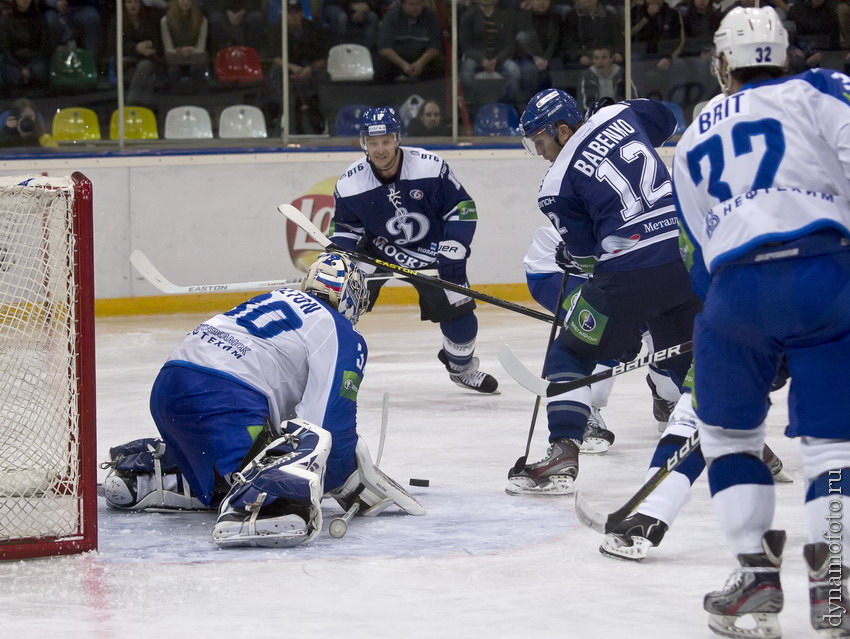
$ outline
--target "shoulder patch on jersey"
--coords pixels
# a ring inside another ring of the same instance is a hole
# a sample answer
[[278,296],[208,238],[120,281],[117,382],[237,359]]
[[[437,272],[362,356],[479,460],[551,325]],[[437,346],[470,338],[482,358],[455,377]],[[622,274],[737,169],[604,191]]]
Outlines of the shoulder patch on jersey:
[[457,206],[459,219],[462,221],[477,221],[477,209],[474,201],[470,200],[459,202]]
[[343,371],[343,381],[340,390],[340,396],[356,402],[362,378],[357,372],[351,371]]

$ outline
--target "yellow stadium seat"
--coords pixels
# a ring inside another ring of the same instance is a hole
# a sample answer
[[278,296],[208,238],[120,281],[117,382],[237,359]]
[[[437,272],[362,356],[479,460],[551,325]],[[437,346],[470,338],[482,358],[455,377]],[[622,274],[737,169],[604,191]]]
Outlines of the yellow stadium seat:
[[[132,106],[126,106],[124,109],[124,133],[125,139],[139,140],[140,139],[159,139],[156,117],[150,109],[144,107]],[[115,140],[119,138],[119,113],[116,108],[111,117],[110,126],[110,139]]]
[[79,107],[71,107],[58,110],[53,119],[52,128],[52,137],[58,141],[70,141],[101,140],[101,133],[98,118],[95,112],[91,109]]

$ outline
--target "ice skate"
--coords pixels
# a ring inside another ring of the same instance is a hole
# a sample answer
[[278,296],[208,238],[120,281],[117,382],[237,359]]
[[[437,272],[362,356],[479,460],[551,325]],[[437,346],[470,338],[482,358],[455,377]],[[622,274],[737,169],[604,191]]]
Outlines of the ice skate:
[[847,597],[846,582],[849,570],[842,565],[840,556],[830,555],[829,546],[825,541],[804,545],[804,556],[808,568],[809,584],[811,625],[817,632],[819,637],[842,638],[850,638],[850,612],[847,608],[849,602]]
[[657,392],[657,388],[648,373],[646,379],[648,385],[651,391],[653,404],[652,406],[653,416],[657,423],[657,428],[659,432],[663,432],[676,405],[676,402],[670,402],[661,397]]
[[[784,531],[768,530],[762,538],[763,553],[739,554],[738,559],[742,566],[731,574],[722,590],[708,593],[704,599],[704,609],[710,613],[708,624],[711,630],[719,635],[736,639],[780,639],[781,635],[778,616],[783,607],[784,597],[780,581],[780,567],[786,536]],[[738,621],[745,621],[741,626]]]
[[575,440],[562,438],[553,440],[548,449],[546,457],[539,461],[525,466],[517,473],[512,467],[508,475],[509,482],[505,490],[507,494],[514,495],[528,494],[549,495],[568,495],[574,493],[574,482],[578,473],[578,457],[580,443]]
[[[214,526],[211,539],[220,547],[246,546],[251,547],[290,547],[298,545],[307,540],[309,533],[308,525],[305,517],[292,511],[292,507],[287,508],[288,512],[274,513],[274,507],[261,510],[259,504],[250,504],[248,509],[234,508],[225,505]],[[308,508],[304,508],[305,514]]]
[[478,370],[479,362],[478,358],[473,357],[467,367],[463,368],[458,368],[448,360],[444,350],[442,348],[438,354],[438,358],[444,365],[448,371],[450,379],[457,385],[464,388],[487,394],[493,394],[497,393],[498,383],[494,377],[482,371]]
[[793,481],[791,477],[784,471],[784,466],[782,461],[766,444],[763,450],[763,461],[768,466],[775,483],[792,483]]
[[595,407],[591,407],[591,411],[584,434],[584,439],[580,448],[580,453],[585,454],[605,454],[614,441],[615,437],[613,432],[607,429],[605,421],[602,417],[599,409]]
[[660,520],[640,513],[635,513],[624,520],[605,536],[598,550],[604,555],[619,559],[631,561],[642,561],[647,555],[650,548],[659,545],[668,529],[668,525]]

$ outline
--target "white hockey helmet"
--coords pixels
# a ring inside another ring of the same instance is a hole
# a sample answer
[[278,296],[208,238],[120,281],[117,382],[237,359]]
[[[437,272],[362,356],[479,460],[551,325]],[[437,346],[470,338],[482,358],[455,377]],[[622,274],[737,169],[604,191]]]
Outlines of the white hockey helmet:
[[369,296],[363,273],[351,260],[339,254],[326,252],[319,255],[302,281],[301,290],[325,300],[355,325],[368,306]]
[[[784,67],[786,63],[788,43],[788,33],[773,7],[751,8],[738,7],[729,12],[723,19],[714,36],[715,53],[714,64],[714,72],[724,92],[727,93],[729,88],[729,73],[737,69],[749,67]],[[726,59],[726,74],[722,73],[720,66],[721,55]]]

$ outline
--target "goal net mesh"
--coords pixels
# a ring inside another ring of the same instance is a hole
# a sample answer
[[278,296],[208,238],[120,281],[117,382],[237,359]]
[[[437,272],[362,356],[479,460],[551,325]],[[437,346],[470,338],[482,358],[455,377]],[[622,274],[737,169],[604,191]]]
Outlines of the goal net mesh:
[[0,542],[19,539],[69,536],[78,533],[82,525],[79,446],[80,431],[75,302],[78,294],[74,263],[75,236],[73,230],[74,184],[70,178],[30,179],[23,185],[16,183],[22,178],[0,178]]

